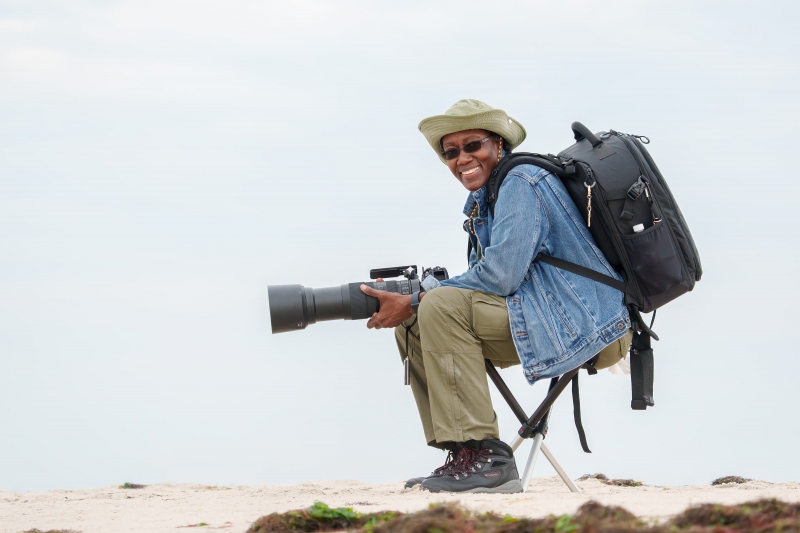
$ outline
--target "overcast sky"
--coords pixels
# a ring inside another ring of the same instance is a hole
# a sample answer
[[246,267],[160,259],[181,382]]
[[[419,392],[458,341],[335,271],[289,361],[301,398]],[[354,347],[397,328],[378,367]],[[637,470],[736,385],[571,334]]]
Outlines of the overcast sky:
[[[453,275],[465,269],[465,235],[461,228],[465,191],[430,150],[416,124],[462,98],[477,98],[507,111],[529,131],[521,150],[555,153],[571,144],[570,122],[650,136],[650,148],[693,231],[706,273],[694,291],[660,310],[657,321],[655,409],[631,412],[629,379],[604,373],[582,379],[583,415],[592,455],[581,453],[567,396],[556,404],[547,444],[574,478],[591,471],[658,484],[697,484],[731,474],[771,481],[800,480],[797,449],[800,363],[797,343],[798,179],[795,160],[800,116],[800,10],[795,2],[586,1],[444,2],[142,0],[0,1],[0,6],[0,489],[21,490],[92,487],[130,482],[289,483],[336,477],[386,483],[428,473],[445,460],[441,452],[427,448],[390,331],[367,331],[364,322],[331,322],[272,336],[265,287],[286,282],[321,287],[366,279],[371,268],[411,263],[446,266]],[[547,385],[527,386],[518,367],[502,373],[531,412]],[[519,426],[499,397],[495,400],[503,438],[510,441]],[[535,475],[553,474],[543,461]]]

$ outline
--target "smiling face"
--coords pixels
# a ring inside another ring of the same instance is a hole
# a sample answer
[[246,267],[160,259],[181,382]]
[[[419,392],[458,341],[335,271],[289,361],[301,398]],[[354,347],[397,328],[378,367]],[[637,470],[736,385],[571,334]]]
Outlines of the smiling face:
[[[442,138],[442,147],[444,151],[452,148],[461,149],[458,157],[446,161],[451,171],[467,190],[476,191],[485,185],[489,178],[491,172],[498,162],[499,137],[489,131],[478,129],[474,129],[451,133]],[[474,141],[481,141],[487,137],[492,137],[476,151],[471,153],[465,152],[462,148],[467,144]]]

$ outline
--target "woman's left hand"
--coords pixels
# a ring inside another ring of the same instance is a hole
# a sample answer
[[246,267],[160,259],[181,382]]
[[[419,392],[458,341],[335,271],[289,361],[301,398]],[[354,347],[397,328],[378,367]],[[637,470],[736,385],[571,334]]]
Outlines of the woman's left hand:
[[377,298],[380,303],[378,312],[373,314],[367,323],[367,327],[371,329],[393,328],[399,325],[404,321],[412,317],[414,313],[411,309],[411,296],[385,291],[375,289],[366,285],[361,285],[361,289],[366,295]]

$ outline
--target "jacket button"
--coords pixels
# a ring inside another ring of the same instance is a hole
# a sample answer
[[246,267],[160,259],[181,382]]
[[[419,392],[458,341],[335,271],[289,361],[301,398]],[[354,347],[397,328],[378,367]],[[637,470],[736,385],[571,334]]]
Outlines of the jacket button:
[[615,329],[618,330],[620,330],[624,328],[625,327],[623,323],[621,322],[617,324]]

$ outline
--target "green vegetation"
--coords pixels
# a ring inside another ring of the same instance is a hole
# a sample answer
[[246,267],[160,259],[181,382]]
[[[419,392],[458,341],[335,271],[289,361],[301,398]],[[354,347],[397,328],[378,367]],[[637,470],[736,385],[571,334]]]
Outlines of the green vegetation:
[[663,524],[654,524],[641,520],[623,508],[591,502],[585,504],[573,515],[553,516],[535,519],[496,515],[492,513],[477,514],[454,504],[433,504],[428,509],[414,513],[389,512],[362,514],[350,508],[331,508],[320,501],[305,510],[276,513],[260,518],[248,529],[249,533],[277,533],[322,532],[343,530],[368,533],[577,533],[585,532],[602,533],[632,533],[636,532],[655,533],[758,533],[776,531],[788,532],[800,531],[800,503],[787,503],[772,499],[764,499],[740,505],[729,506],[709,504],[692,507]]
[[123,489],[142,489],[146,487],[146,485],[137,484],[133,483],[126,482],[121,485],[118,486],[118,488]]
[[322,502],[316,502],[306,510],[307,513],[310,518],[320,520],[338,520],[355,521],[361,516],[351,508],[331,508],[326,504]]

